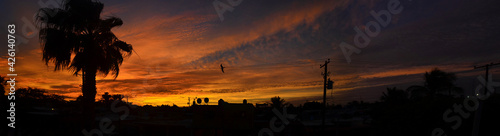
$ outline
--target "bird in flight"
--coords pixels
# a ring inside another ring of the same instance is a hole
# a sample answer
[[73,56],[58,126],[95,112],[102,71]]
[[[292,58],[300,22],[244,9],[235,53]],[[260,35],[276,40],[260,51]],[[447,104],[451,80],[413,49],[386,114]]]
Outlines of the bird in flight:
[[222,73],[224,73],[224,70],[225,66],[224,68],[222,64],[220,65]]

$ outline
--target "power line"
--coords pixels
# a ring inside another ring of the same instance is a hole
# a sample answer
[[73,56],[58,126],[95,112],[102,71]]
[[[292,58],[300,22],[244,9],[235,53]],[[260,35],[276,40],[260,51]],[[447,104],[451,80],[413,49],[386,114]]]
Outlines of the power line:
[[[306,59],[304,60],[299,60],[282,62],[268,63],[264,63],[252,65],[230,66],[232,65],[225,66],[225,68],[230,69],[273,69],[280,68],[299,67],[311,67],[311,69],[315,65],[319,63],[318,59]],[[338,64],[342,67],[355,68],[375,67],[378,67],[376,66],[368,66],[365,64],[346,64],[340,63]],[[200,68],[198,69],[209,70],[216,70],[221,68],[216,67],[212,67],[210,68]]]

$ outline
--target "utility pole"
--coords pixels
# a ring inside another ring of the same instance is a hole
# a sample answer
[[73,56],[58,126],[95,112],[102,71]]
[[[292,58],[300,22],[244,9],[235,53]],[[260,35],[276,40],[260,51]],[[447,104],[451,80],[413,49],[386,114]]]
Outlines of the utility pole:
[[[479,131],[479,127],[481,118],[483,104],[483,100],[479,100],[479,106],[477,111],[476,111],[473,125],[472,136],[478,136]],[[484,87],[485,87],[484,94],[485,96],[488,92],[488,88],[489,74],[489,67],[497,65],[500,65],[500,63],[491,63],[481,66],[474,66],[474,69],[478,69],[485,68],[486,71],[485,78],[486,81]]]
[[319,66],[321,67],[319,68],[323,68],[324,67],[325,72],[323,73],[324,83],[323,101],[322,118],[322,132],[326,131],[325,130],[325,121],[326,105],[326,95],[327,83],[328,71],[327,66],[329,62],[330,64],[330,60],[329,58],[326,62],[325,60],[325,64]]

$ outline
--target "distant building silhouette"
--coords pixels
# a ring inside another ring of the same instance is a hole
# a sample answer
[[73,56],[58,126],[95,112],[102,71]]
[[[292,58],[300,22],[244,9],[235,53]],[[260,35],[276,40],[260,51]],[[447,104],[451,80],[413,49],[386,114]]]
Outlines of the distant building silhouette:
[[210,133],[220,135],[232,134],[234,132],[249,132],[253,129],[254,125],[254,107],[252,104],[236,103],[228,103],[220,99],[217,105],[194,105],[191,107],[193,111],[193,119],[192,126],[194,130],[194,135],[202,135],[206,133]]

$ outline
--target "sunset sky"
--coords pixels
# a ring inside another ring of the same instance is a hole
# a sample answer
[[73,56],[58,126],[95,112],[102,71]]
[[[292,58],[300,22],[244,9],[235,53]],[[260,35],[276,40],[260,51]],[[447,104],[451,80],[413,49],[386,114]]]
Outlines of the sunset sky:
[[[146,1],[126,0],[101,0],[105,7],[101,17],[114,16],[120,17],[124,22],[123,26],[112,29],[117,37],[133,46],[135,53],[125,60],[120,68],[120,75],[115,80],[111,75],[97,77],[97,100],[105,91],[114,94],[123,94],[128,97],[128,101],[138,105],[159,105],[164,104],[186,106],[189,98],[210,98],[210,104],[215,104],[220,99],[234,103],[241,103],[244,98],[250,103],[260,103],[269,101],[270,97],[279,96],[296,105],[309,101],[322,100],[323,82],[320,66],[327,58],[331,59],[328,69],[331,73],[330,78],[335,82],[333,90],[328,90],[327,96],[329,103],[342,104],[353,100],[376,101],[387,87],[396,87],[404,89],[411,85],[423,85],[423,74],[436,67],[447,72],[454,72],[458,75],[457,85],[464,88],[467,94],[471,94],[470,90],[479,84],[476,77],[484,74],[484,69],[473,70],[473,66],[496,62],[500,62],[500,43],[497,39],[500,33],[499,17],[498,0],[488,0],[478,2],[467,0],[401,0],[402,13],[394,15],[387,27],[381,27],[380,31],[365,48],[360,48],[361,52],[352,54],[348,63],[339,45],[344,42],[354,46],[353,39],[356,35],[355,27],[365,30],[367,22],[376,21],[369,12],[387,10],[389,0],[354,0],[350,1],[330,0],[244,0],[231,11],[223,12],[224,21],[219,17],[213,4],[214,0],[150,0]],[[18,87],[32,87],[45,89],[49,92],[67,96],[70,101],[81,94],[81,77],[72,75],[69,70],[54,71],[53,64],[46,65],[42,60],[37,29],[33,27],[33,16],[44,4],[39,4],[50,0],[37,0],[23,1],[10,0],[0,2],[3,16],[0,18],[2,35],[6,35],[6,25],[12,23],[16,24],[18,37],[16,68]],[[2,60],[0,72],[5,76],[7,72],[6,46],[2,46]],[[492,68],[493,80],[500,81],[500,68]],[[224,74],[220,69],[220,64],[225,65]],[[226,0],[219,1],[229,5]]]

